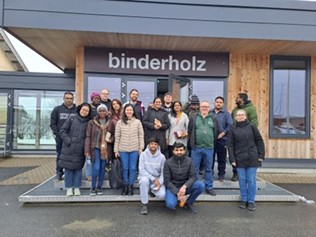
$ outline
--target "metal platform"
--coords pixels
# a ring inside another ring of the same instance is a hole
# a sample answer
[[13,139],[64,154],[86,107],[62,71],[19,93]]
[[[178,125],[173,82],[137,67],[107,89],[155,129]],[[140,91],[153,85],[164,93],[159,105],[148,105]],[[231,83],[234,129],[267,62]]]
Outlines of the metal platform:
[[[120,195],[121,190],[109,188],[108,180],[104,181],[103,195],[94,196],[90,196],[90,181],[83,181],[81,191],[81,196],[76,196],[66,197],[65,194],[64,185],[63,181],[55,181],[53,177],[18,197],[20,203],[59,203],[104,202],[131,202],[140,201],[139,191],[137,183],[135,185],[135,194],[132,196],[124,196]],[[297,202],[301,199],[299,196],[292,193],[269,182],[257,180],[257,189],[256,202]],[[217,196],[211,196],[205,193],[200,195],[197,201],[240,201],[238,182],[226,181],[222,182],[214,181],[214,188],[216,192]],[[154,198],[149,198],[150,201],[160,201]]]

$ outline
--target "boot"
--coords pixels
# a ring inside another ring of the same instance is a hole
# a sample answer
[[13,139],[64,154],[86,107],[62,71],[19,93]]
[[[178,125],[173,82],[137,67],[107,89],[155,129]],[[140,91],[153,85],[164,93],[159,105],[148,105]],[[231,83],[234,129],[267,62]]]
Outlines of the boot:
[[238,181],[238,174],[237,173],[233,173],[233,175],[231,179],[231,181],[235,181],[234,182]]
[[121,195],[127,195],[128,193],[128,185],[124,185],[122,189]]
[[129,194],[130,195],[134,195],[134,191],[133,186],[132,184],[129,189],[128,195]]

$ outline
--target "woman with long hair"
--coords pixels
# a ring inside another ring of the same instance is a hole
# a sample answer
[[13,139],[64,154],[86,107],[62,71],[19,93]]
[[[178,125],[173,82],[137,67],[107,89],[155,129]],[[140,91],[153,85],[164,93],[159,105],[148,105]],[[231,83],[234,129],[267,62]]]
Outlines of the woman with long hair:
[[135,117],[135,111],[133,105],[129,104],[126,104],[123,109],[122,118],[117,122],[115,132],[115,137],[114,150],[116,158],[120,157],[122,162],[123,176],[124,186],[122,191],[122,195],[133,195],[134,191],[133,187],[136,177],[136,170],[138,157],[144,149],[144,136],[143,127],[141,121]]
[[179,101],[174,101],[172,105],[171,112],[171,114],[169,114],[170,126],[170,127],[167,133],[167,139],[169,154],[172,154],[173,148],[174,143],[181,143],[185,145],[186,148],[187,144],[187,138],[188,132],[187,134],[188,129],[189,119],[186,113],[182,112],[182,103]]

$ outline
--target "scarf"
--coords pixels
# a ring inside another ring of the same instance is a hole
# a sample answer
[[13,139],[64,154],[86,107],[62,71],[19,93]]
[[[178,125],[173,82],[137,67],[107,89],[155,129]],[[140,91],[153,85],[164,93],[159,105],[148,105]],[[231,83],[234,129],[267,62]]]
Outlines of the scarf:
[[101,129],[100,143],[100,147],[101,159],[103,160],[107,160],[108,158],[107,148],[107,144],[105,138],[106,134],[106,130],[109,124],[108,120],[104,125],[101,125],[97,119],[94,119],[94,123]]

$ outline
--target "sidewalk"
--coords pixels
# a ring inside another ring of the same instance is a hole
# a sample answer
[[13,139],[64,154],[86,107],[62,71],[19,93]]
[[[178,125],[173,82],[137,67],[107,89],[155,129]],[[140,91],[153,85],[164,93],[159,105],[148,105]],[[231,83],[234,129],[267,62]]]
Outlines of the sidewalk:
[[[38,184],[52,177],[55,173],[55,158],[44,158],[38,157],[34,158],[25,157],[21,158],[4,158],[0,159],[0,170],[7,168],[23,168],[30,167],[26,171],[22,169],[18,172],[13,172],[0,179],[0,185],[15,185],[34,184]],[[271,159],[271,161],[266,161],[263,166],[264,167],[258,169],[257,177],[272,183],[293,183],[297,184],[301,183],[303,184],[316,183],[316,162],[308,160],[293,161],[285,160],[276,161]],[[299,165],[295,164],[299,161]],[[227,169],[230,169],[228,164]],[[228,179],[231,177],[225,177]]]

